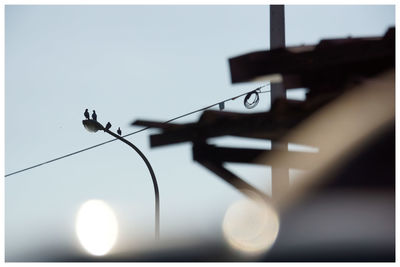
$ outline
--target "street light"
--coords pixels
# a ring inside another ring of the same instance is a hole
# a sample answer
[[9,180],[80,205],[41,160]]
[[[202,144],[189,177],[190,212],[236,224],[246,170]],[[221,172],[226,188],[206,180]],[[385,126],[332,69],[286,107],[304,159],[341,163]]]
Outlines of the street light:
[[153,170],[150,163],[143,153],[134,145],[130,142],[121,136],[120,136],[106,128],[102,126],[102,124],[95,120],[87,119],[82,121],[85,128],[90,132],[97,132],[98,130],[102,130],[116,138],[125,143],[135,150],[144,161],[150,173],[154,187],[155,195],[155,239],[158,241],[160,233],[160,228],[159,193],[157,181]]

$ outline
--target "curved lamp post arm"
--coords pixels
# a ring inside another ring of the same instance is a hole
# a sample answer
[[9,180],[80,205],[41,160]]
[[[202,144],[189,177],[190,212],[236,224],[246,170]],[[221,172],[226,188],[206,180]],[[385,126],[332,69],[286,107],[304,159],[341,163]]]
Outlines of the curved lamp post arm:
[[105,128],[102,129],[102,130],[116,138],[125,143],[135,150],[143,160],[145,163],[151,175],[155,193],[155,236],[157,240],[159,239],[160,229],[160,213],[159,208],[160,210],[159,199],[159,191],[157,181],[154,172],[150,163],[143,153],[133,144],[124,138]]
[[82,121],[83,125],[90,132],[97,132],[98,130],[102,130],[128,145],[136,151],[145,163],[151,175],[152,181],[154,186],[155,196],[155,237],[157,241],[159,239],[160,231],[160,216],[159,191],[157,181],[154,172],[150,163],[143,153],[133,144],[124,138],[105,128],[102,124],[95,120],[86,119]]

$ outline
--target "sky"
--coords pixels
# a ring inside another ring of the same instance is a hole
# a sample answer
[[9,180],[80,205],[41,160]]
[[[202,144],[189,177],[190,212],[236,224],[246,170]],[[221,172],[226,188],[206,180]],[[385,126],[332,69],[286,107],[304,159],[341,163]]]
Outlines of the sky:
[[[58,6],[5,6],[5,175],[111,139],[105,132],[89,133],[82,126],[84,109],[95,110],[101,123],[111,122],[114,132],[119,126],[125,134],[141,129],[130,125],[136,119],[164,121],[249,91],[268,82],[231,83],[228,58],[251,52],[269,49],[269,5],[204,6]],[[16,260],[66,249],[83,253],[75,233],[75,220],[79,207],[88,199],[102,199],[114,209],[119,225],[119,235],[114,251],[120,251],[127,248],[137,250],[154,237],[154,190],[148,170],[139,156],[127,145],[117,141],[14,175],[4,178],[5,260]],[[188,240],[209,239],[222,236],[221,226],[224,215],[229,206],[243,196],[234,188],[192,160],[191,145],[187,143],[151,149],[148,138],[158,130],[147,130],[128,137],[148,158],[156,175],[160,191],[161,215],[161,239],[184,243]],[[285,10],[287,46],[314,44],[325,38],[382,36],[395,22],[395,6],[310,6],[286,5]],[[237,164],[227,166],[243,179],[270,194],[270,168]],[[260,102],[256,108],[249,110],[243,107],[243,97],[225,104],[226,111],[247,112],[267,111],[270,107],[269,93],[260,94]],[[237,147],[269,148],[269,142],[226,137],[211,140],[216,144]],[[304,99],[304,90],[292,90],[287,94],[289,98]],[[182,123],[198,121],[200,112],[176,121]]]

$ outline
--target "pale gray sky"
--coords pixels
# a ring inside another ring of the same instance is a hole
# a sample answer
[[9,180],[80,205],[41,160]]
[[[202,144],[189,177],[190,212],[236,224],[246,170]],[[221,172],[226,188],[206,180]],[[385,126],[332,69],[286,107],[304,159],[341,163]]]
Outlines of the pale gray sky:
[[[245,92],[264,84],[260,82],[231,85],[228,58],[249,52],[269,49],[269,6],[242,6],[5,6],[5,174],[43,162],[110,139],[104,132],[88,133],[82,126],[84,108],[95,109],[101,123],[111,122],[114,130],[120,126],[124,134],[140,129],[129,126],[134,119],[151,119],[163,121]],[[8,260],[21,259],[26,255],[43,253],[59,249],[81,250],[74,232],[74,220],[79,206],[87,200],[95,198],[104,200],[116,211],[121,231],[115,250],[128,246],[135,249],[145,240],[153,238],[154,224],[154,193],[149,173],[139,156],[130,148],[120,142],[115,142],[18,174],[5,178],[5,255]],[[203,237],[222,236],[220,229],[225,210],[242,195],[216,176],[192,161],[191,146],[186,144],[150,149],[149,136],[155,130],[148,130],[127,138],[140,148],[152,164],[159,183],[161,204],[161,238],[172,240],[197,236]],[[286,6],[286,45],[314,44],[323,38],[376,36],[384,34],[387,28],[395,24],[395,6],[311,6]],[[269,169],[265,167],[229,165],[239,175],[266,192],[270,191]],[[243,98],[226,103],[226,111],[257,112],[269,109],[269,94],[263,94],[256,109],[248,110],[243,106]],[[267,147],[269,142],[251,142],[237,138],[222,138],[219,144]],[[176,122],[197,121],[199,113],[182,119]]]

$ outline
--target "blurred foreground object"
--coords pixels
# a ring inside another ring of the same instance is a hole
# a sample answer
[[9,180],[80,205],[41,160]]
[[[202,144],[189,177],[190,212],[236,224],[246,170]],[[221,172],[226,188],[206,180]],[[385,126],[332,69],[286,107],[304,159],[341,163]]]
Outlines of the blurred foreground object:
[[[285,137],[292,142],[311,143],[319,148],[318,158],[298,183],[294,186],[286,197],[278,200],[276,205],[281,212],[281,233],[275,247],[271,250],[267,259],[272,260],[315,261],[395,261],[395,138],[394,117],[395,113],[394,92],[394,71],[390,70],[369,80],[353,89],[317,113]],[[266,164],[273,165],[277,162],[288,161],[287,157],[272,152],[258,159]]]
[[[250,114],[206,110],[197,123],[173,124],[139,120],[132,124],[162,129],[161,133],[151,135],[150,145],[154,147],[190,141],[193,145],[193,159],[248,196],[255,194],[280,212],[280,225],[279,236],[271,250],[252,260],[271,261],[395,261],[395,193],[394,189],[395,173],[395,89],[394,85],[395,61],[395,29],[391,27],[383,37],[334,39],[321,41],[317,46],[290,47],[251,53],[230,59],[232,83],[263,79],[279,73],[286,89],[304,87],[309,90],[305,101],[278,99],[273,102],[270,111]],[[226,168],[224,162],[261,164],[275,168],[281,167],[304,170],[304,174],[285,196],[273,200],[261,190],[252,186]],[[208,144],[207,139],[226,135],[271,140],[283,144],[294,143],[318,148],[318,153],[286,151],[276,148],[270,150],[223,147]],[[221,255],[221,260],[238,260],[231,253],[231,258]]]

